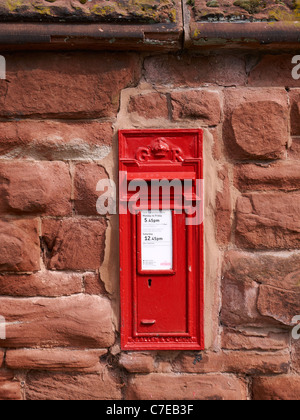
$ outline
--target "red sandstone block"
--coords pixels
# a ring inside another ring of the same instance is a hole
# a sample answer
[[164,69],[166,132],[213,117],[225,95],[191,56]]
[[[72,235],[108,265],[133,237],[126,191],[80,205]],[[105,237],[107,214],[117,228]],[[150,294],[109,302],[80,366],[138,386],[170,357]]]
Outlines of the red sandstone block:
[[229,156],[239,160],[258,159],[276,159],[284,156],[289,139],[289,113],[287,92],[283,89],[244,89],[228,89],[225,93],[225,118],[223,134]]
[[232,210],[231,197],[229,177],[227,168],[222,168],[224,169],[220,170],[218,176],[222,183],[222,190],[217,192],[216,201],[216,236],[218,244],[225,245],[229,243],[231,238],[232,222]]
[[131,96],[128,108],[128,113],[136,113],[140,116],[149,119],[161,118],[168,119],[169,116],[167,99],[165,95],[157,93],[150,93],[146,94]]
[[90,216],[94,215],[98,215],[96,204],[98,199],[104,191],[97,191],[97,186],[99,182],[104,179],[109,179],[103,167],[95,163],[82,163],[76,165],[75,171],[74,182],[74,203],[76,212],[81,215],[86,215]]
[[225,274],[223,277],[222,286],[222,306],[221,315],[222,323],[227,326],[237,327],[240,326],[261,326],[270,325],[271,321],[262,317],[257,308],[257,302],[259,290],[259,286],[253,281],[245,281],[241,278],[231,278]]
[[[221,315],[222,323],[227,326],[237,327],[240,326],[258,326],[267,324],[269,320],[265,320],[258,311],[257,306],[257,300],[259,289],[259,285],[255,282],[256,276],[255,278],[256,271],[252,276],[247,266],[244,270],[245,260],[249,254],[236,252],[230,252],[225,255],[222,280],[222,306]],[[252,261],[249,257],[249,261],[252,262]]]
[[100,357],[107,353],[107,349],[99,350],[72,350],[59,348],[57,349],[29,349],[7,350],[5,362],[7,367],[14,370],[37,370],[81,372],[94,372],[101,371]]
[[300,89],[292,89],[289,94],[291,106],[291,134],[294,136],[300,136]]
[[122,353],[121,358],[120,356],[119,364],[129,372],[134,373],[152,373],[154,370],[154,360],[152,356],[147,354],[131,353],[127,353],[129,354]]
[[295,80],[292,76],[292,71],[295,66],[292,62],[293,55],[285,54],[281,54],[277,55],[267,55],[263,56],[259,62],[250,72],[248,83],[249,86],[260,87],[267,87],[271,86],[276,87],[300,87],[300,80]]
[[174,121],[175,120],[189,119],[202,121],[206,125],[213,126],[219,124],[221,119],[221,97],[219,91],[209,90],[188,90],[186,91],[173,92],[171,95],[172,113]]
[[299,226],[300,216],[300,195],[297,193],[285,193],[275,192],[264,194],[251,194],[239,198],[237,202],[237,214],[236,241],[239,246],[247,248],[260,249],[295,249],[299,248],[300,238]]
[[105,295],[107,294],[104,283],[101,281],[100,274],[98,273],[90,273],[84,275],[84,287],[85,293],[93,295]]
[[9,158],[27,158],[39,160],[86,160],[91,159],[100,160],[107,156],[111,149],[113,132],[111,123],[107,122],[69,122],[27,120],[23,121],[16,121],[0,122],[0,155]]
[[289,332],[280,331],[276,331],[276,329],[244,329],[223,328],[222,335],[222,348],[228,350],[249,350],[268,351],[288,349],[289,347],[290,336]]
[[105,234],[107,225],[104,219],[93,220],[80,218],[56,220],[44,220],[42,226],[42,236],[47,248],[46,253],[47,267],[52,270],[73,270],[80,271],[95,270],[99,269],[103,261],[105,246]]
[[268,253],[254,253],[238,251],[230,251],[225,254],[224,261],[224,276],[229,280],[237,281],[246,283],[250,283],[254,281],[260,284],[267,285],[276,288],[280,288],[294,293],[299,289],[298,278],[298,274],[300,270],[300,255],[297,251],[288,253],[276,253],[272,254]]
[[209,131],[213,137],[214,142],[212,151],[213,153],[213,158],[216,160],[221,160],[223,155],[223,149],[222,128],[220,124],[218,127],[210,128]]
[[110,302],[106,298],[79,294],[68,297],[50,298],[16,298],[0,297],[0,301],[1,313],[7,322],[6,329],[6,339],[1,341],[1,348],[58,347],[74,347],[80,349],[92,348],[100,349],[109,347],[113,345],[115,340],[114,328],[112,320],[113,315]]
[[245,381],[233,375],[222,374],[200,375],[156,374],[143,375],[132,377],[129,381],[125,399],[132,400],[221,400],[247,400],[247,387]]
[[108,371],[107,367],[103,365],[99,374],[71,374],[36,372],[32,372],[27,375],[26,386],[26,400],[68,400],[74,401],[83,400],[122,400],[121,388],[115,377]]
[[300,398],[300,376],[294,375],[279,375],[281,376],[259,377],[253,379],[253,400],[293,400],[298,401]]
[[140,65],[137,55],[125,53],[102,53],[80,52],[63,54],[57,53],[33,52],[35,53],[16,53],[7,57],[7,81],[0,82],[0,115],[4,117],[35,115],[39,117],[54,116],[61,118],[95,118],[116,116],[119,106],[120,91],[125,88],[137,83],[140,76]]
[[0,370],[0,401],[18,400],[22,400],[21,385],[21,384],[18,380],[14,379],[14,373],[11,372],[6,370]]
[[74,294],[81,293],[82,291],[82,274],[47,271],[41,271],[36,273],[28,275],[14,275],[10,274],[0,275],[0,295],[5,296],[33,297],[40,296],[50,297],[67,296]]
[[289,150],[288,151],[288,157],[295,160],[299,160],[300,158],[300,137],[294,137],[292,143],[292,144]]
[[223,54],[225,55],[205,56],[187,56],[179,57],[171,55],[166,55],[150,57],[145,60],[146,80],[157,85],[164,85],[176,87],[197,87],[209,84],[220,86],[245,86],[247,79],[246,68],[244,60],[236,56]]
[[263,191],[266,190],[298,190],[300,182],[300,165],[295,161],[284,161],[275,163],[259,165],[260,164],[244,164],[236,166],[234,172],[235,186],[243,192],[251,190]]
[[292,371],[299,373],[300,373],[300,340],[296,340],[292,339],[291,342],[291,359],[292,363],[291,365]]
[[233,351],[207,352],[203,354],[201,359],[197,360],[194,355],[183,354],[175,363],[175,371],[179,372],[196,373],[227,373],[260,374],[272,374],[287,373],[289,369],[290,356],[289,349],[283,351],[271,352],[245,351]]
[[0,219],[0,271],[15,272],[27,272],[38,271],[40,268],[40,245],[38,229],[38,219],[28,220]]
[[261,327],[275,325],[291,325],[291,320],[300,310],[299,304],[300,300],[299,283],[300,257],[298,253],[283,255],[258,254],[246,253],[238,251],[231,251],[225,255],[223,279],[222,284],[222,306],[221,317],[224,325],[233,327],[244,326],[259,326]]
[[0,213],[5,214],[38,214],[58,216],[62,216],[71,215],[72,210],[71,203],[71,179],[68,165],[61,162],[26,162],[10,161],[10,162],[0,162]]
[[261,285],[257,304],[259,312],[264,316],[272,318],[287,326],[294,326],[293,319],[295,316],[300,314],[300,291],[292,293],[290,291],[272,287],[265,285]]

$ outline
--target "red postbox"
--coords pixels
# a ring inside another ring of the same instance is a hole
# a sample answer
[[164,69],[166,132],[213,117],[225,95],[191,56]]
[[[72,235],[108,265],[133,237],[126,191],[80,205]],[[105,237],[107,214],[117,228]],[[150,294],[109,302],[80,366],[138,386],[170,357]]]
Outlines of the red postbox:
[[120,238],[121,340],[123,350],[204,350],[203,316],[204,296],[203,286],[204,266],[203,230],[203,130],[171,130],[124,130],[119,132],[119,159],[120,183],[119,188]]

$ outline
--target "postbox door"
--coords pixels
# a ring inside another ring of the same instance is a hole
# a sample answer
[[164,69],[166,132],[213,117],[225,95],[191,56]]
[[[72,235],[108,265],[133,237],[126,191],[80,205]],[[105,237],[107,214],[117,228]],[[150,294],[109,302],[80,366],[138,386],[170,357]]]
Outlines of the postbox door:
[[[187,227],[185,223],[185,215],[174,214],[173,210],[165,210],[161,211],[143,212],[137,217],[137,255],[138,267],[136,279],[137,299],[136,329],[137,335],[178,334],[188,334],[188,324],[188,254]],[[160,214],[162,221],[160,225],[159,221]],[[145,220],[151,221],[145,224]],[[149,217],[145,217],[148,213]]]

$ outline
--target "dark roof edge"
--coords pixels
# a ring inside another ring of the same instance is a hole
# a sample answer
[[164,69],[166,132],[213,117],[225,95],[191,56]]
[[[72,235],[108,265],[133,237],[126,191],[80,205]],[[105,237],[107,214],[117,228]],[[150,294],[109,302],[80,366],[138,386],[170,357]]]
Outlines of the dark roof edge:
[[242,48],[293,49],[299,49],[300,41],[300,22],[276,23],[261,22],[231,23],[222,23],[190,22],[185,20],[184,26],[180,24],[126,25],[104,24],[78,24],[34,23],[0,23],[0,50],[24,50],[28,49],[59,50],[79,49],[106,50],[168,51],[197,50],[208,48],[227,48],[238,47]]

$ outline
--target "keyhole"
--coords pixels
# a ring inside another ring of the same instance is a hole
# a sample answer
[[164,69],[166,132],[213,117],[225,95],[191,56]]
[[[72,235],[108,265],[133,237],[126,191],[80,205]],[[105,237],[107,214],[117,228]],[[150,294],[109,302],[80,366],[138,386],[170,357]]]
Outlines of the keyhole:
[[152,279],[149,279],[148,282],[148,287],[151,288],[152,284]]

